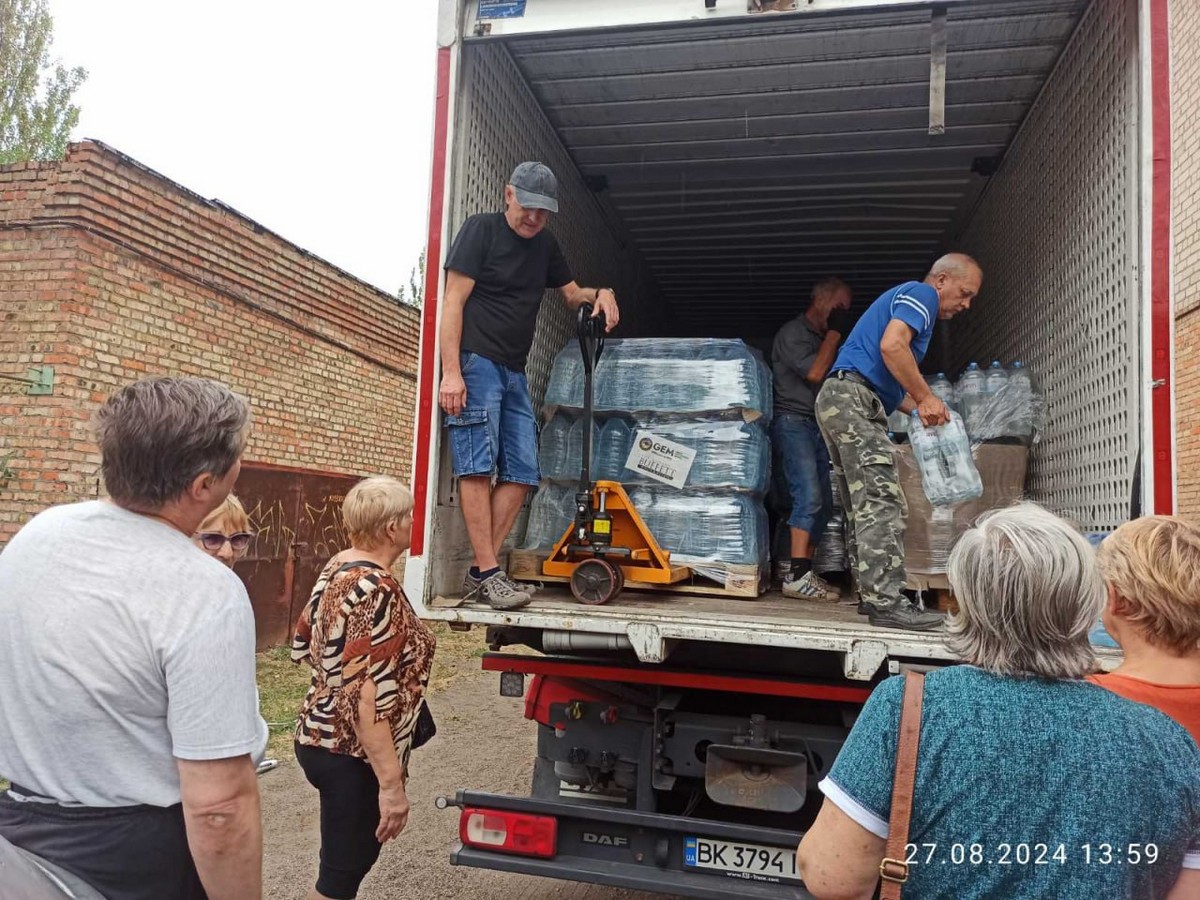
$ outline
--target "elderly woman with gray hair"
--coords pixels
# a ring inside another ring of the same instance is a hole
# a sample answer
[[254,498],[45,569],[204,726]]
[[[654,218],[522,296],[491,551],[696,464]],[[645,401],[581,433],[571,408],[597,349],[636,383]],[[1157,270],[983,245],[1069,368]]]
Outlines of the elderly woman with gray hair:
[[[13,784],[0,797],[0,836],[36,863],[81,879],[109,900],[253,900],[261,896],[262,839],[254,761],[266,747],[267,729],[257,709],[254,620],[246,590],[232,570],[196,547],[191,538],[208,515],[223,504],[236,481],[251,425],[247,401],[217,382],[192,378],[150,378],[126,386],[109,397],[97,413],[97,438],[108,499],[53,506],[29,521],[0,554],[0,770]],[[0,874],[0,896],[48,896],[15,884],[12,867]]]
[[961,609],[950,621],[947,643],[967,663],[934,672],[925,677],[907,841],[902,851],[885,853],[893,820],[893,790],[906,681],[898,676],[883,681],[869,698],[827,778],[820,783],[825,803],[799,847],[799,865],[808,890],[818,898],[870,898],[884,871],[885,896],[905,895],[922,898],[1044,898],[1155,897],[1177,899],[1200,897],[1200,751],[1183,728],[1154,709],[1121,698],[1083,680],[1097,666],[1087,636],[1105,601],[1105,587],[1089,543],[1065,522],[1036,505],[1026,503],[986,515],[960,539],[950,555],[948,575]]

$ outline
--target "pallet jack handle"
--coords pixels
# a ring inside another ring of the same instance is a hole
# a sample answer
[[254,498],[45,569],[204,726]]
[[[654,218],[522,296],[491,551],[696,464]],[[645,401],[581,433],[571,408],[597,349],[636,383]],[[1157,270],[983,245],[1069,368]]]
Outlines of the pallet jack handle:
[[584,388],[582,462],[578,492],[587,492],[590,496],[592,484],[591,465],[593,450],[594,394],[594,374],[605,345],[606,320],[603,312],[593,316],[594,308],[591,303],[584,303],[579,307],[577,321],[577,337],[583,361],[584,375]]

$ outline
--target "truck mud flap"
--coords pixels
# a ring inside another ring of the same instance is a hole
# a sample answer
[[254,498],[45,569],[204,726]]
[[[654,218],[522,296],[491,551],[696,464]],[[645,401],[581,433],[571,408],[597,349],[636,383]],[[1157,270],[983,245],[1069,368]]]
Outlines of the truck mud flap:
[[796,832],[651,813],[605,806],[536,799],[460,790],[453,800],[439,799],[439,807],[454,806],[464,810],[489,810],[552,817],[557,820],[557,853],[549,859],[503,853],[457,843],[451,854],[451,864],[681,896],[719,900],[738,898],[812,900],[791,870],[793,853],[802,835]]

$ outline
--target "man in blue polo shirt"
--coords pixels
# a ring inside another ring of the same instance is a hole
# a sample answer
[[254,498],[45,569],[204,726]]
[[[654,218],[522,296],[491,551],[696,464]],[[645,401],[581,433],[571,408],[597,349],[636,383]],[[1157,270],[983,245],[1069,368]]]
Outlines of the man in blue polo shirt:
[[867,615],[871,625],[926,631],[940,628],[942,616],[915,608],[903,594],[905,583],[903,536],[907,509],[887,432],[887,416],[897,408],[906,413],[916,410],[925,426],[936,426],[950,421],[947,408],[931,390],[919,371],[938,319],[948,319],[968,308],[981,287],[982,273],[977,262],[967,255],[953,252],[937,260],[923,282],[905,282],[879,296],[858,321],[843,346],[816,400],[816,419],[830,453],[849,521],[848,541],[852,574],[860,597],[859,611]]

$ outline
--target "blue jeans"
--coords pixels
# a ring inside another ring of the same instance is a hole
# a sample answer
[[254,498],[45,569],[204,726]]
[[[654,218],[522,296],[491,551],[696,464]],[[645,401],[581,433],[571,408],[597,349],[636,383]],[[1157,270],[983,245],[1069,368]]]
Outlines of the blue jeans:
[[462,376],[466,386],[466,405],[459,415],[445,417],[452,452],[453,474],[457,477],[496,476],[498,481],[534,486],[539,482],[536,420],[533,412],[526,376],[475,353],[461,352],[460,359]]
[[791,497],[791,510],[787,522],[790,527],[807,532],[812,537],[813,547],[819,541],[833,513],[833,500],[830,479],[830,461],[828,450],[814,418],[793,414],[779,414],[771,424],[771,434],[775,476],[782,496]]

